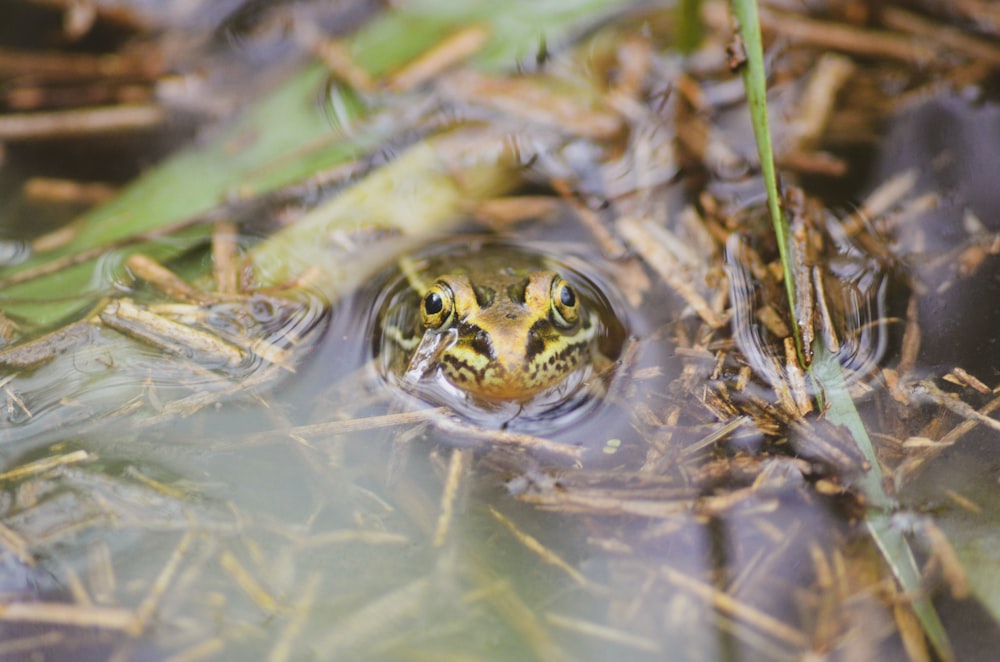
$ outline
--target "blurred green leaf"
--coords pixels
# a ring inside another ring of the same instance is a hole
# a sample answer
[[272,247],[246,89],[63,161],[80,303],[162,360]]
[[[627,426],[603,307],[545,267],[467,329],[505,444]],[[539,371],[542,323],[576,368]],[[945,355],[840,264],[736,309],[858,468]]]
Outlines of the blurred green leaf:
[[[117,245],[159,229],[169,228],[217,208],[234,196],[255,197],[310,177],[313,173],[354,159],[380,145],[395,127],[377,123],[349,133],[332,124],[323,107],[328,94],[337,94],[342,121],[352,123],[381,108],[376,97],[368,107],[352,92],[335,87],[327,90],[328,75],[324,66],[309,64],[266,97],[252,101],[248,111],[209,140],[186,148],[128,186],[115,200],[88,213],[77,222],[78,232],[66,245],[0,271],[0,310],[26,323],[47,326],[77,314],[93,304],[112,285],[114,268],[130,253],[140,250],[160,260],[170,260],[206,240],[210,228],[196,227],[172,234],[169,240],[132,244],[121,250],[47,273],[18,283],[19,275],[37,273],[38,269]],[[536,52],[542,37],[551,41],[561,40],[600,20],[608,11],[621,11],[621,4],[608,0],[582,0],[576,3],[523,1],[501,4],[479,0],[456,5],[436,0],[420,0],[381,14],[350,38],[350,48],[358,63],[376,76],[399,67],[454,30],[472,23],[487,25],[492,38],[475,61],[482,67],[510,68],[520,56]]]
[[[285,84],[209,143],[196,145],[173,156],[150,173],[137,179],[112,201],[83,216],[78,222],[79,231],[70,243],[0,273],[0,281],[55,260],[119,242],[200,215],[222,204],[238,188],[251,185],[266,172],[269,189],[294,180],[302,174],[297,164],[267,169],[268,164],[279,162],[283,156],[329,132],[329,126],[318,105],[327,75],[320,66],[310,66]],[[93,260],[45,276],[3,287],[0,304],[5,313],[41,325],[49,325],[88,306],[110,285],[105,272]],[[159,241],[130,248],[128,252],[141,250],[165,261],[204,240],[210,228],[204,227],[173,234],[169,242]],[[328,149],[324,162],[328,166],[352,155],[343,144]]]

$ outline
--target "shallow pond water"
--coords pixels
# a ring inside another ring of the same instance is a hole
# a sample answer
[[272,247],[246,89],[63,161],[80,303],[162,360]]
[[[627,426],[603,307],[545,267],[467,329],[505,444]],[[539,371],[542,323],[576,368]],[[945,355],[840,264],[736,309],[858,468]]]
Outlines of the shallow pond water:
[[[575,268],[574,283],[594,283],[583,298],[610,297],[604,312],[622,320],[608,352],[617,361],[605,387],[573,410],[502,420],[445,392],[430,409],[381,376],[375,365],[384,297],[392,298],[393,266],[306,328],[305,360],[254,399],[243,399],[182,418],[157,423],[156,407],[170,407],[173,376],[162,372],[127,420],[78,418],[72,444],[44,445],[45,438],[64,439],[69,426],[45,424],[46,413],[7,431],[36,450],[7,456],[6,470],[26,473],[13,481],[5,521],[46,555],[10,593],[24,599],[73,600],[72,576],[113,604],[156,600],[157,622],[137,644],[114,634],[58,631],[69,641],[100,656],[112,651],[153,658],[215,641],[226,658],[279,649],[294,631],[293,651],[317,659],[465,652],[494,659],[543,658],[604,659],[608,656],[716,658],[751,644],[761,656],[779,658],[806,644],[797,630],[780,621],[800,611],[792,593],[771,590],[775,575],[792,586],[816,581],[807,561],[816,546],[840,546],[854,537],[835,505],[808,498],[800,461],[787,458],[740,458],[706,465],[715,437],[747,449],[760,449],[764,437],[751,426],[716,424],[678,378],[683,370],[692,385],[710,378],[713,361],[681,361],[671,337],[684,323],[683,306],[675,297],[649,296],[639,309],[624,303],[613,282],[614,264],[593,270],[594,249],[586,244],[545,241],[574,232],[568,217],[546,223],[541,237],[527,245],[503,244],[508,259],[546,253]],[[705,573],[740,580],[731,595],[764,624],[731,622],[699,604]],[[478,247],[467,239],[448,252],[439,239],[412,254],[432,261],[476,258]],[[732,472],[756,478],[753,490],[736,497],[715,490],[734,486]],[[73,397],[81,407],[86,392],[107,403],[107,375]],[[170,589],[158,597],[148,581],[167,572]],[[46,627],[16,627],[7,634],[26,641]],[[54,472],[30,469],[38,457],[60,459]],[[115,355],[122,388],[136,375]],[[851,612],[881,611],[875,602]],[[184,395],[198,387],[181,379]],[[34,378],[53,380],[45,367]]]

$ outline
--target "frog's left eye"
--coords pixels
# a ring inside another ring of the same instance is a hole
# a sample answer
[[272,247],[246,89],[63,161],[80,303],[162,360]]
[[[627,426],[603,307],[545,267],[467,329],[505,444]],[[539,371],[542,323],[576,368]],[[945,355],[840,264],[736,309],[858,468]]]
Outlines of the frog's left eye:
[[551,302],[552,322],[560,327],[566,328],[576,324],[579,319],[579,304],[577,295],[571,285],[563,278],[556,276],[552,281],[550,298]]
[[425,328],[438,330],[446,326],[451,320],[454,309],[454,293],[444,282],[438,282],[428,290],[421,302],[421,312],[422,322]]

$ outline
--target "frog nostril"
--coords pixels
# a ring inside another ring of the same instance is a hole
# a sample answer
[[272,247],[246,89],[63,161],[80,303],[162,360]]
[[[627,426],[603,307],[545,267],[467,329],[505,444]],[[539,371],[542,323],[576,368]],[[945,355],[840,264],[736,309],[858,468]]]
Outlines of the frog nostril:
[[496,359],[496,352],[492,342],[488,333],[480,329],[477,329],[471,344],[472,348],[475,352],[492,360]]
[[545,350],[545,344],[544,340],[537,331],[533,329],[529,333],[526,340],[526,355],[529,360],[541,355]]
[[515,313],[507,313],[506,316],[507,319],[512,320],[516,319],[517,318],[517,314]]

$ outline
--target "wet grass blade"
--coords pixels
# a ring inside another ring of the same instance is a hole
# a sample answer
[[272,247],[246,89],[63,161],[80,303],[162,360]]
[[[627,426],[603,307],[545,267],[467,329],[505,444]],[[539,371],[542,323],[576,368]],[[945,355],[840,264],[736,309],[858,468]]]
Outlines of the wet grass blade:
[[[825,415],[829,421],[847,428],[870,466],[869,470],[862,475],[857,486],[865,498],[867,507],[865,523],[873,540],[905,593],[911,596],[922,595],[921,575],[912,551],[900,527],[893,524],[892,517],[896,503],[885,491],[882,471],[869,436],[844,382],[841,366],[835,356],[819,346],[809,374],[824,397],[827,408]],[[930,642],[942,660],[953,660],[954,656],[947,634],[931,601],[923,597],[914,597],[911,604]]]
[[758,12],[755,0],[732,0],[732,13],[738,25],[738,33],[746,59],[741,69],[759,156],[761,170],[767,192],[768,207],[784,273],[784,279],[796,346],[800,362],[805,366],[800,328],[794,308],[796,297],[795,283],[789,244],[789,225],[782,211],[768,118],[766,87],[766,77]]
[[[820,346],[814,348],[814,359],[808,370],[826,409],[825,416],[832,423],[846,427],[870,466],[857,485],[867,504],[866,525],[874,541],[904,592],[911,596],[921,596],[920,573],[910,547],[901,530],[892,524],[892,513],[896,503],[885,491],[882,472],[870,438],[846,387],[840,365],[835,356]],[[794,308],[796,286],[790,253],[788,222],[782,212],[768,119],[766,96],[766,80],[761,35],[756,0],[731,0],[732,11],[737,23],[746,58],[742,71],[768,200],[768,205],[781,259],[796,345],[800,360],[804,366],[801,334]],[[943,660],[952,660],[954,656],[945,630],[930,600],[924,597],[915,597],[911,604],[928,639]]]
[[683,53],[687,54],[691,53],[696,49],[703,39],[704,27],[702,23],[700,14],[701,0],[681,0],[679,15],[678,42],[678,49]]

